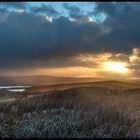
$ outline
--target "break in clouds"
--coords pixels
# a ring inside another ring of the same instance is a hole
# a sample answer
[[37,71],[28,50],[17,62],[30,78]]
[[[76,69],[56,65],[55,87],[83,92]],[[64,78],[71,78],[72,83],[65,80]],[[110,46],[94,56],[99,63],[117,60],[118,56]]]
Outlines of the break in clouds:
[[[89,68],[95,68],[100,67],[100,64],[104,61],[114,60],[115,61],[123,61],[127,62],[128,66],[127,67],[134,72],[136,76],[139,76],[140,65],[140,27],[139,29],[140,21],[140,2],[130,2],[91,2],[87,4],[85,8],[88,8],[88,4],[94,7],[89,11],[83,12],[82,5],[79,6],[72,3],[61,3],[61,11],[52,4],[45,2],[39,5],[35,5],[30,2],[19,2],[0,2],[0,70],[4,71],[12,69],[21,69],[44,68],[54,68],[77,67],[77,66]],[[65,11],[65,14],[62,12]]]

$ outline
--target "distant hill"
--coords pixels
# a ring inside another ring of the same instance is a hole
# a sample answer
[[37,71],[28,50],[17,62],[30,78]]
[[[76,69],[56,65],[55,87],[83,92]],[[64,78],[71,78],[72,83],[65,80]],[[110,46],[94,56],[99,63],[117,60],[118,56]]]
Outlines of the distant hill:
[[64,77],[48,76],[0,76],[0,86],[16,85],[20,85],[33,86],[48,85],[61,84],[72,83],[91,82],[100,81],[103,79],[99,78],[78,78]]
[[26,90],[32,92],[46,92],[52,90],[62,90],[71,88],[82,87],[106,87],[112,89],[117,88],[121,89],[119,88],[124,89],[132,89],[139,88],[140,90],[140,85],[139,83],[135,83],[120,81],[111,80],[107,81],[99,81],[89,82],[73,83],[57,84],[53,85],[41,86],[36,86],[30,87]]

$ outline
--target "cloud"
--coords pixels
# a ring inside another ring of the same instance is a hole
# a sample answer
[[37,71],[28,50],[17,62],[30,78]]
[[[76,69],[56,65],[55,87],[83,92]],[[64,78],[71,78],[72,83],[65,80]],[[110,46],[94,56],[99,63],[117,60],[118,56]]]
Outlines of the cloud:
[[71,5],[67,3],[64,3],[63,5],[66,10],[68,11],[69,15],[73,20],[74,18],[74,21],[81,24],[81,23],[85,23],[90,22],[90,15],[83,13],[82,12],[80,8],[74,5]]
[[[135,46],[139,46],[139,41],[140,39],[138,33],[139,35],[140,31],[138,27],[140,23],[140,19],[136,17],[140,12],[140,10],[136,9],[134,5],[133,6],[129,3],[116,3],[114,4],[112,3],[110,4],[115,6],[112,7],[116,7],[114,9],[115,13],[114,16],[110,16],[111,12],[112,11],[108,12],[105,10],[104,10],[108,16],[107,17],[101,26],[103,30],[108,29],[108,32],[103,32],[103,33],[96,41],[99,47],[100,46],[104,47],[106,50],[110,50],[116,52],[131,52],[131,51]],[[102,13],[101,7],[100,6],[100,11],[97,12]],[[109,4],[110,5],[109,1],[107,4]],[[101,5],[105,5],[104,3]],[[138,5],[140,6],[139,3]],[[103,9],[103,6],[102,7]]]
[[[68,57],[76,56],[78,54],[88,52],[93,49],[90,44],[93,42],[96,37],[100,34],[100,30],[97,25],[91,24],[83,24],[79,26],[77,23],[69,21],[67,17],[62,17],[54,19],[52,23],[48,22],[43,16],[35,15],[34,14],[25,12],[21,14],[14,12],[10,14],[5,22],[0,24],[0,33],[1,31],[0,40],[1,40],[0,45],[0,67],[27,67],[38,66],[43,65],[41,66],[47,65],[47,62],[53,58],[63,60]],[[94,28],[94,31],[90,30]],[[5,59],[5,62],[1,61]]]
[[118,53],[113,53],[115,54],[111,54],[113,55],[109,57],[108,61],[113,61],[111,60],[115,61],[128,62],[129,62],[129,60],[130,54]]
[[2,23],[6,21],[8,16],[8,13],[7,12],[3,12],[3,8],[1,12],[1,10],[0,8],[0,23]]
[[[118,3],[97,3],[96,12],[95,16],[99,13],[106,13],[107,17],[103,23],[89,22],[88,19],[89,15],[82,13],[79,7],[74,6],[70,5],[65,5],[65,7],[69,12],[71,17],[72,17],[77,21],[70,21],[69,17],[65,17],[60,15],[56,18],[54,18],[50,23],[43,15],[35,14],[36,13],[45,13],[49,15],[55,15],[59,14],[55,9],[51,7],[46,5],[42,5],[39,7],[32,7],[30,12],[26,12],[20,13],[12,11],[8,12],[8,16],[4,17],[0,14],[1,18],[0,19],[0,69],[21,68],[35,68],[44,67],[49,68],[79,66],[96,68],[104,61],[112,60],[119,61],[125,61],[129,62],[130,56],[131,54],[131,58],[130,62],[134,64],[134,59],[136,62],[136,56],[138,62],[139,56],[135,55],[138,51],[140,43],[140,31],[139,27],[140,23],[140,18],[138,18],[138,14],[140,14],[140,10],[136,7],[140,4]],[[99,60],[99,56],[105,53],[112,55],[105,59]],[[133,50],[133,55],[131,51],[135,48],[138,50]],[[3,13],[7,13],[4,10]]]
[[116,7],[114,3],[112,2],[96,2],[96,6],[97,5],[95,8],[93,13],[97,14],[102,12],[107,14],[111,16],[114,16],[116,13]]
[[140,70],[140,48],[134,48],[132,51],[132,53],[129,58],[129,63],[130,61],[129,68],[131,69],[135,71],[135,72]]
[[44,4],[40,4],[42,5],[38,7],[39,6],[34,6],[30,8],[31,12],[36,13],[40,13],[47,14],[49,16],[55,16],[59,15],[59,12],[55,10],[52,6]]
[[68,10],[69,14],[71,17],[75,17],[75,15],[77,15],[81,14],[81,9],[78,7],[74,5],[71,5],[67,3],[64,3],[63,5],[66,10]]
[[3,6],[7,8],[10,7],[15,8],[24,9],[26,7],[26,3],[24,2],[0,2],[0,6]]

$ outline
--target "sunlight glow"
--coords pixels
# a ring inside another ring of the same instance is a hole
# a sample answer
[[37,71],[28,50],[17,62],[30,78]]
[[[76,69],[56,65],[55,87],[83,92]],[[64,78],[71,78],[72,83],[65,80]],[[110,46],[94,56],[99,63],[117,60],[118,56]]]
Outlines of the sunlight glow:
[[128,68],[126,68],[126,63],[124,62],[104,62],[103,65],[104,69],[108,71],[112,71],[122,73],[127,73],[128,72]]

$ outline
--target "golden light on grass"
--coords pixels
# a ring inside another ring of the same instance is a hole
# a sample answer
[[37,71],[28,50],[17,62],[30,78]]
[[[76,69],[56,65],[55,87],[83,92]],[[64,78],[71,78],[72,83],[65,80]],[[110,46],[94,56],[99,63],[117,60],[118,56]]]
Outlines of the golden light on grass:
[[115,72],[123,73],[127,73],[128,72],[128,68],[126,68],[126,63],[124,62],[104,62],[103,65],[104,70]]

